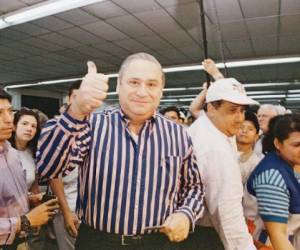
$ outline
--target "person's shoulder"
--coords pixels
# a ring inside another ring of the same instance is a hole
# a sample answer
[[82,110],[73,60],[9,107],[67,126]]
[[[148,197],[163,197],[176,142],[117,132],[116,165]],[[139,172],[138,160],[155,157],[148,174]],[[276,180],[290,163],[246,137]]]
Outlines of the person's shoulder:
[[173,121],[169,119],[163,115],[159,113],[157,113],[156,112],[155,117],[158,121],[160,121],[165,125],[174,127],[181,130],[184,130],[185,128],[184,126]]

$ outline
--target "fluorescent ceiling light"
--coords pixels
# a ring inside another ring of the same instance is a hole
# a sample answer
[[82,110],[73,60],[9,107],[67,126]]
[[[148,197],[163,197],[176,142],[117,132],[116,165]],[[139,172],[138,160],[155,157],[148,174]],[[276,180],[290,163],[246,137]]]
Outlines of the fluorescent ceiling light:
[[288,93],[300,93],[300,90],[288,90]]
[[290,98],[300,98],[300,94],[291,94],[293,95],[288,94],[287,97]]
[[268,94],[283,94],[286,92],[284,91],[246,91],[248,96],[249,94],[250,96],[253,95]]
[[257,87],[263,87],[278,86],[283,86],[294,85],[295,83],[284,82],[282,83],[256,83],[244,84],[242,85],[246,88]]
[[284,98],[287,96],[285,95],[258,95],[254,96],[251,96],[252,99],[271,99],[280,98]]
[[289,101],[300,101],[300,98],[287,98],[284,100]]
[[82,7],[87,5],[104,1],[105,0],[51,0],[47,1],[44,1],[38,4],[33,5],[19,10],[14,12],[9,13],[1,17],[0,28],[4,28],[10,26],[19,24],[35,20],[44,17],[56,14],[73,9]]
[[[226,62],[226,67],[229,68],[239,67],[254,66],[265,65],[276,64],[291,63],[300,62],[300,57],[287,57],[285,58],[274,58],[260,59],[252,60],[232,61]],[[201,65],[200,64],[196,65],[178,66],[165,68],[162,70],[166,73],[176,72],[189,71],[202,70],[205,68]],[[216,63],[217,68],[225,68],[225,64],[223,63]]]

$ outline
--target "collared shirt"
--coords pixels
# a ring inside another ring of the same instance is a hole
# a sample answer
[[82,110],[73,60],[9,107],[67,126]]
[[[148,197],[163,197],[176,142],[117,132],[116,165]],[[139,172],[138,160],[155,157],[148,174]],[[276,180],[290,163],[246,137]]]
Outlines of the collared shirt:
[[215,127],[204,112],[203,112],[195,122],[189,127],[189,132],[192,138],[198,162],[199,168],[205,188],[205,196],[206,212],[204,218],[199,220],[199,224],[208,226],[212,224],[218,233],[226,250],[247,249],[256,249],[253,244],[251,236],[248,231],[243,214],[242,202],[243,190],[241,175],[238,163],[238,158],[235,137],[228,137]]
[[0,245],[8,245],[12,244],[15,238],[16,234],[16,230],[17,218],[27,213],[29,209],[28,205],[28,201],[26,181],[26,174],[22,167],[19,157],[18,152],[10,146],[9,142],[6,142],[0,146]]
[[129,121],[118,107],[104,112],[92,114],[89,121],[76,121],[65,112],[58,120],[49,121],[42,133],[39,143],[39,150],[37,156],[38,172],[42,179],[52,178],[58,175],[60,171],[67,172],[74,167],[83,165],[79,172],[79,198],[77,202],[77,209],[83,222],[99,230],[119,234],[130,235],[145,234],[145,227],[162,225],[167,217],[172,213],[179,211],[183,212],[188,216],[192,223],[200,217],[203,209],[203,189],[191,141],[183,127],[168,120],[158,113],[144,123],[136,141],[129,130]]

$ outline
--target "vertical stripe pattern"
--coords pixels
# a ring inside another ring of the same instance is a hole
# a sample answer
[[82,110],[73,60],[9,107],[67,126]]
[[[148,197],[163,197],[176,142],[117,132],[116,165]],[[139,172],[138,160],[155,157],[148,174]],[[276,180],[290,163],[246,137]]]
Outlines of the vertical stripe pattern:
[[168,120],[159,114],[155,114],[151,119],[146,121],[138,136],[138,140],[131,136],[128,126],[129,122],[120,109],[116,108],[91,115],[90,120],[81,122],[75,120],[66,113],[56,120],[49,121],[41,135],[37,157],[37,166],[41,181],[56,177],[62,171],[66,173],[76,167],[81,167],[79,172],[79,195],[77,203],[77,210],[83,221],[94,228],[105,232],[128,235],[145,234],[145,227],[161,225],[170,214],[176,212],[184,212],[189,218],[193,224],[201,215],[203,211],[203,188],[191,141],[184,128]]

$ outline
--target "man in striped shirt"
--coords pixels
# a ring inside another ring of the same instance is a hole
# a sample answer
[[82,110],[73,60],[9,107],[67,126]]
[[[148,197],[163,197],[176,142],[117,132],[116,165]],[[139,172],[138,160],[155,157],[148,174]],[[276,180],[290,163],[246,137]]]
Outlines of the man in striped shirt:
[[[79,197],[77,201],[77,210],[82,221],[76,244],[76,249],[175,249],[179,249],[185,243],[178,243],[187,238],[189,230],[193,229],[195,221],[201,216],[203,209],[203,188],[191,141],[183,127],[165,118],[156,111],[160,101],[165,80],[161,65],[153,56],[143,53],[139,53],[130,56],[124,61],[120,69],[117,87],[119,98],[120,107],[97,113],[90,114],[99,107],[106,96],[108,88],[108,79],[105,75],[97,73],[97,68],[92,62],[88,62],[88,73],[82,82],[81,86],[66,112],[57,119],[48,122],[42,133],[39,143],[38,159],[38,172],[42,180],[56,177],[62,171],[68,172],[74,168],[82,165],[79,171]],[[160,234],[153,228],[159,228]]]

